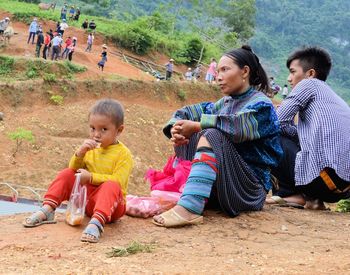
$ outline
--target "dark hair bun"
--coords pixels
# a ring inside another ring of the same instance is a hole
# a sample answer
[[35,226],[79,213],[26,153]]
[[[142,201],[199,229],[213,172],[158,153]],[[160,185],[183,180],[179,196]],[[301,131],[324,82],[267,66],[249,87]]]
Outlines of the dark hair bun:
[[252,52],[252,48],[248,45],[242,45],[242,47],[241,48],[246,50]]

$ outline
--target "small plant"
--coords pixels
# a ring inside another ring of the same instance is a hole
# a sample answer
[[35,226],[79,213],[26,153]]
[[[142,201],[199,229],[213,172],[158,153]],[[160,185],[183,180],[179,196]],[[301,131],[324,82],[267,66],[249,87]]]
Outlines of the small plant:
[[185,91],[181,89],[180,89],[177,94],[181,101],[185,101],[187,97],[186,91]]
[[50,98],[51,102],[56,105],[62,105],[64,100],[63,96],[59,95],[52,95]]
[[339,203],[337,203],[335,211],[340,212],[350,212],[350,199],[343,199],[339,201],[337,202]]
[[150,244],[143,244],[136,241],[132,241],[127,247],[112,247],[112,249],[111,251],[107,253],[107,257],[123,257],[138,253],[151,253],[154,249],[154,245]]
[[64,65],[70,73],[75,73],[84,72],[86,71],[86,67],[84,66],[78,65],[73,63],[69,61],[66,61],[63,63]]
[[44,81],[49,83],[53,83],[57,81],[56,75],[52,73],[45,73],[43,77],[43,79]]
[[25,140],[31,143],[32,143],[35,141],[32,131],[23,129],[24,128],[17,128],[17,130],[13,132],[8,133],[8,137],[16,142],[16,146],[12,156],[15,157],[21,145]]
[[34,78],[38,77],[38,75],[37,71],[33,68],[29,69],[26,73],[27,78],[31,79]]
[[12,71],[13,67],[15,61],[14,58],[6,56],[0,56],[0,75],[4,75],[8,74]]

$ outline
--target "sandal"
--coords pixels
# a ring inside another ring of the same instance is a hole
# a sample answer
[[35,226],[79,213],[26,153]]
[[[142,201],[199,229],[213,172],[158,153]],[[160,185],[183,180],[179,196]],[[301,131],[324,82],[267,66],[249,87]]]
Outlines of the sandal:
[[187,220],[180,216],[174,209],[171,209],[167,211],[159,215],[159,216],[163,218],[164,222],[162,223],[157,222],[154,218],[152,221],[153,223],[159,226],[170,228],[171,227],[180,227],[188,225],[195,225],[202,224],[203,222],[203,216],[200,216],[196,218],[189,220]]
[[[28,228],[35,227],[45,224],[53,224],[58,223],[56,222],[58,221],[54,220],[55,216],[55,211],[50,212],[45,209],[46,208],[41,207],[38,211],[34,213],[29,217],[24,220],[23,225],[23,226]],[[41,213],[43,213],[45,216],[46,217],[42,217]]]
[[265,201],[266,204],[272,205],[276,205],[282,207],[291,207],[300,209],[304,209],[304,205],[294,202],[289,202],[287,201],[283,198],[279,196],[275,195],[276,196],[271,196],[268,200],[272,202]]
[[[83,242],[96,243],[98,242],[100,237],[104,231],[103,226],[98,220],[94,219],[89,221],[88,225],[83,232],[80,240]],[[90,223],[91,224],[95,225],[95,227],[89,227]],[[90,237],[92,236],[93,238]]]

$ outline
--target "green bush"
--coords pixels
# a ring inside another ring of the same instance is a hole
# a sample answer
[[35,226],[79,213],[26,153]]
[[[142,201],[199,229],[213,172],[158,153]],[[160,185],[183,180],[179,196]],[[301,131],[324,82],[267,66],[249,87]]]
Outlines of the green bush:
[[15,148],[13,153],[12,156],[15,157],[21,145],[25,140],[31,143],[32,143],[35,141],[32,131],[23,129],[19,127],[19,128],[16,129],[16,131],[8,133],[8,137],[16,142]]
[[84,72],[86,71],[86,67],[84,66],[78,65],[73,63],[69,61],[66,61],[63,63],[65,68],[71,73],[75,73]]
[[186,91],[185,91],[181,89],[180,89],[177,94],[181,101],[185,101],[187,97]]
[[145,54],[152,48],[154,44],[154,40],[152,36],[145,30],[144,30],[137,26],[130,26],[122,30],[120,34],[118,36],[117,34],[113,36],[115,42],[122,47],[131,49],[134,52],[141,55]]
[[63,96],[59,95],[52,95],[50,98],[51,102],[56,105],[62,105],[64,100]]
[[53,83],[57,81],[56,75],[52,73],[45,73],[43,77],[43,79],[44,81],[49,83]]
[[13,66],[15,62],[14,58],[6,56],[0,56],[0,75],[4,75],[8,74],[12,71],[13,67]]
[[[189,40],[186,46],[186,56],[188,60],[188,63],[194,63],[198,61],[200,57],[200,55],[203,45],[202,41],[198,38],[194,38],[190,40]],[[203,54],[205,54],[205,47],[204,50]]]
[[36,69],[34,68],[29,68],[26,72],[26,77],[28,77],[30,79],[38,77],[38,74]]

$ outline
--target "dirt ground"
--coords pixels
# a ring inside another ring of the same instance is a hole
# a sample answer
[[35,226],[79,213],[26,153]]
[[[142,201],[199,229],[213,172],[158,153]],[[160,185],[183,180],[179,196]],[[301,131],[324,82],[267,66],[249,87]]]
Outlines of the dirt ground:
[[[265,206],[262,212],[244,213],[235,218],[230,218],[216,211],[205,211],[203,225],[177,229],[166,229],[154,226],[149,219],[141,219],[125,216],[118,222],[107,226],[99,244],[80,243],[79,239],[84,226],[72,227],[65,224],[62,213],[57,215],[58,224],[46,225],[31,229],[24,228],[21,223],[27,214],[0,217],[0,274],[350,274],[350,215],[327,211],[303,210],[273,206]],[[92,104],[107,93],[78,93],[66,99],[62,107],[47,103],[35,89],[19,104],[13,107],[6,97],[0,97],[0,111],[5,114],[5,119],[0,124],[0,182],[8,182],[35,187],[46,188],[57,172],[65,167],[74,150],[88,134],[86,112]],[[201,100],[208,99],[206,94],[196,94],[183,103],[170,94],[164,98],[158,97],[150,90],[140,88],[140,92],[135,96],[116,90],[109,91],[108,95],[118,99],[124,104],[126,112],[126,128],[121,138],[134,154],[135,168],[130,179],[129,194],[149,194],[149,186],[142,178],[149,167],[161,169],[172,152],[171,145],[161,133],[162,127],[174,110],[182,105]],[[110,58],[106,71],[112,78],[116,75],[142,80],[152,80],[149,76],[117,58]],[[26,44],[26,26],[15,22],[14,27],[19,33],[11,42],[11,47],[1,50],[6,54],[31,57],[35,47]],[[154,244],[154,250],[150,253],[142,253],[121,258],[108,258],[107,253],[114,247],[127,245],[132,241]],[[76,62],[87,65],[88,70],[77,79],[89,78],[96,79],[100,77],[95,65],[98,59],[96,46],[95,54],[85,54],[81,47],[74,57]],[[15,158],[11,155],[15,145],[6,135],[18,127],[30,129],[36,138],[33,144],[24,142]],[[81,30],[70,30],[81,41],[85,41]],[[213,93],[209,99],[214,100],[217,95]],[[2,90],[7,87],[0,83]],[[72,87],[79,85],[71,82]],[[26,87],[29,83],[21,83]]]

